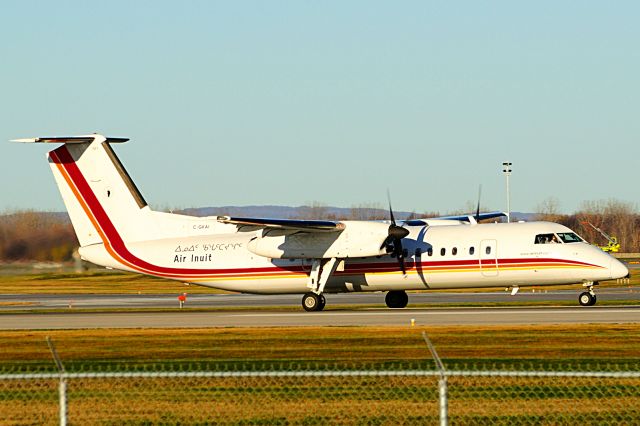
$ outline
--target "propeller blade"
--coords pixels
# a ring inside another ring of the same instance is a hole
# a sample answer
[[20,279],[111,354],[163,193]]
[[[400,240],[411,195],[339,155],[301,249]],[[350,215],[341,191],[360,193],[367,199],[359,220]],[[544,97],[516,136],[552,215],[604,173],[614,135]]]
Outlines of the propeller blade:
[[389,207],[390,219],[393,225],[395,226],[396,224],[392,208],[391,199],[389,190],[387,188],[387,195]]
[[406,237],[409,233],[409,231],[401,226],[398,226],[395,219],[392,207],[390,193],[387,189],[387,193],[389,208],[389,212],[391,224],[389,227],[389,236],[395,239],[400,239]]
[[481,184],[479,185],[478,198],[477,207],[475,216],[476,222],[479,220],[480,214],[480,206],[481,194],[482,186]]
[[[388,236],[387,236],[383,242],[380,247],[380,249],[382,249],[386,247],[389,247],[392,241],[392,237]],[[388,250],[387,250],[388,252],[390,251]]]
[[401,240],[409,234],[409,230],[396,224],[395,218],[393,212],[389,190],[387,188],[387,195],[389,207],[389,214],[391,223],[388,230],[388,236],[381,247],[392,245],[391,250],[391,254],[397,258],[402,273],[406,276],[406,269],[404,259],[404,251]]
[[400,268],[404,276],[405,275],[406,277],[406,269],[404,259],[404,250],[400,239],[394,241],[394,247],[397,251],[397,257]]

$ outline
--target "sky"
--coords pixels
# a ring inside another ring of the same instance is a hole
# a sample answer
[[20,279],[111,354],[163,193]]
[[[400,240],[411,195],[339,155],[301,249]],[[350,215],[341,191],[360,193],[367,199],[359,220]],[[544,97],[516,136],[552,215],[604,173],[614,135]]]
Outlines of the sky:
[[0,14],[0,189],[0,211],[23,209],[62,211],[64,207],[44,156],[52,146],[3,142],[15,138],[96,133],[133,139],[114,148],[148,201],[155,209],[234,205],[301,205],[315,202],[342,207],[373,203],[385,205],[388,188],[396,210],[450,212],[474,204],[481,183],[483,210],[506,209],[505,180],[500,168],[503,161],[512,161],[511,210],[532,213],[546,198],[557,198],[561,212],[575,212],[583,201],[613,198],[638,205],[640,201],[640,24],[640,2],[386,1],[173,1],[55,1],[8,1]]

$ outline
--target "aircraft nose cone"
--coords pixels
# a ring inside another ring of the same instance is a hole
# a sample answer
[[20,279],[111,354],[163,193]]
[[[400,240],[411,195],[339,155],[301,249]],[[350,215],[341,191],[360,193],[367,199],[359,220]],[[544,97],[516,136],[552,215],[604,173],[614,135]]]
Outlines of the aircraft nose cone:
[[618,260],[614,258],[611,260],[610,267],[611,279],[615,279],[622,278],[626,277],[629,273],[628,267]]

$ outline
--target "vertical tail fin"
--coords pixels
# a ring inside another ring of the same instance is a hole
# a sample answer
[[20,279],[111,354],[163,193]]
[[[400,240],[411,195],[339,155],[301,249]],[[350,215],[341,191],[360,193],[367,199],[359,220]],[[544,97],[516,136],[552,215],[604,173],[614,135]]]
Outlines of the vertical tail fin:
[[129,139],[117,138],[108,138],[101,135],[89,135],[76,137],[58,137],[16,140],[20,142],[60,143],[64,144],[48,153],[49,162],[81,246],[86,246],[103,242],[111,238],[110,233],[125,241],[137,241],[148,237],[148,225],[144,213],[149,210],[146,202],[126,171],[111,147],[111,143],[125,142]]

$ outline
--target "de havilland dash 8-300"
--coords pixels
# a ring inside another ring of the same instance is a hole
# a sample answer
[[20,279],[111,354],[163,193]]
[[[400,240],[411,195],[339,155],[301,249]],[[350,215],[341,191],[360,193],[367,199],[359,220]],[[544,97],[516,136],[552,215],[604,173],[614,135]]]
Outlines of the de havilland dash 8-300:
[[325,305],[324,293],[374,291],[387,291],[385,301],[389,308],[404,308],[408,302],[407,290],[460,289],[491,287],[512,287],[515,293],[520,286],[570,285],[582,283],[585,288],[578,298],[580,304],[587,306],[597,303],[594,287],[599,281],[626,277],[629,272],[624,264],[581,238],[566,226],[549,222],[477,223],[483,219],[505,216],[503,212],[481,213],[441,218],[396,221],[390,209],[390,221],[344,221],[249,218],[224,216],[198,217],[154,211],[147,204],[110,145],[129,140],[92,134],[83,136],[19,139],[15,142],[62,144],[48,153],[48,159],[80,244],[79,253],[83,259],[102,266],[236,292],[268,294],[303,294],[302,305],[306,311],[321,311]]

